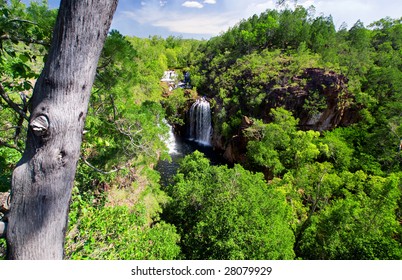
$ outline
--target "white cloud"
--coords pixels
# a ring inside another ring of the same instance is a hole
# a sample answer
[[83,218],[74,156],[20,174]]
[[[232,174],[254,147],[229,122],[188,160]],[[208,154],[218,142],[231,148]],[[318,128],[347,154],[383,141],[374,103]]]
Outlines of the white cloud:
[[393,0],[303,0],[298,3],[306,7],[310,5],[314,5],[316,9],[316,17],[322,14],[326,16],[332,15],[335,24],[338,28],[345,21],[350,29],[355,22],[360,19],[365,25],[369,24],[384,17],[389,16],[393,18],[397,18],[401,17],[402,11],[402,6],[397,4],[397,1]]
[[242,19],[246,19],[254,15],[254,14],[259,15],[263,12],[264,12],[268,9],[274,9],[276,6],[276,0],[237,0],[239,1],[234,1],[230,2],[230,10],[232,10],[237,19],[236,23],[237,22],[238,22]]
[[169,19],[162,19],[153,23],[152,25],[166,28],[170,31],[173,32],[204,35],[215,36],[222,32],[226,31],[229,27],[234,25],[236,21],[231,20],[231,16],[223,14],[217,14],[213,15],[192,15],[177,17]]
[[[225,9],[217,11],[202,14],[195,12],[183,12],[179,10],[171,10],[167,11],[153,6],[143,6],[140,10],[134,11],[124,11],[123,14],[132,20],[139,23],[144,27],[148,25],[153,27],[166,29],[168,32],[172,32],[186,34],[193,34],[202,35],[207,37],[211,36],[215,36],[225,31],[239,22],[243,18],[247,18],[255,14],[259,14],[267,9],[275,7],[274,0],[240,0],[236,1],[227,1]],[[186,1],[181,5],[188,8],[200,8],[204,7],[199,1]],[[210,2],[217,2],[214,0],[204,0],[203,3]]]
[[200,3],[196,1],[187,1],[183,3],[182,6],[189,8],[198,8],[200,9],[204,7],[203,4]]
[[212,14],[184,13],[177,11],[173,11],[169,12],[169,16],[166,16],[166,11],[153,9],[151,14],[151,9],[144,8],[136,11],[126,11],[122,13],[126,19],[130,19],[138,23],[142,26],[146,26],[149,25],[154,27],[166,29],[168,31],[167,34],[171,33],[194,34],[200,35],[208,37],[217,35],[222,32],[226,31],[230,27],[237,23],[238,19],[236,15],[228,12],[222,13],[217,12]]
[[[124,25],[127,34],[140,34],[143,36],[158,34],[166,36],[172,33],[176,33],[185,35],[207,38],[211,36],[215,36],[238,23],[242,19],[246,19],[256,14],[258,15],[268,9],[277,9],[276,0],[222,0],[218,1],[214,0],[177,0],[173,1],[165,0],[140,0],[141,6],[139,9],[126,9],[119,12],[114,18],[115,28],[119,27]],[[314,4],[316,12],[315,16],[319,16],[322,14],[326,16],[332,15],[336,26],[339,27],[343,22],[347,22],[349,29],[360,18],[366,25],[386,16],[394,18],[400,18],[402,14],[402,5],[396,5],[396,0],[299,0],[298,4],[308,7]],[[212,9],[206,9],[208,5],[213,5],[218,4]],[[160,6],[163,1],[169,3],[164,7]]]

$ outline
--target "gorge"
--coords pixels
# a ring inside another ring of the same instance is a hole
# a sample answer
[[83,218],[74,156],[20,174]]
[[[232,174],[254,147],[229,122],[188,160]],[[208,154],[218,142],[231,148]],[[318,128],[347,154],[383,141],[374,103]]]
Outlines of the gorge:
[[[289,111],[298,121],[298,128],[305,131],[311,130],[321,132],[328,131],[340,126],[345,127],[359,120],[358,108],[354,105],[353,96],[348,90],[348,79],[343,75],[320,68],[312,68],[300,69],[294,74],[286,69],[293,67],[290,63],[275,78],[263,80],[255,80],[258,73],[254,73],[252,69],[245,68],[241,74],[222,84],[219,89],[211,89],[202,88],[203,92],[213,97],[200,96],[197,91],[191,94],[185,91],[182,96],[189,96],[184,108],[178,109],[185,124],[171,127],[171,133],[175,138],[175,142],[168,143],[171,147],[174,143],[186,151],[182,156],[201,148],[213,162],[238,163],[247,165],[247,145],[250,140],[245,134],[246,129],[252,127],[255,120],[262,120],[265,124],[273,121],[270,115],[271,109],[283,108]],[[250,103],[249,90],[250,84],[254,88],[259,88],[260,104]],[[161,83],[171,83],[175,81],[166,79],[175,71],[169,70],[164,73]],[[227,97],[222,98],[221,94],[214,94],[214,91],[227,92]],[[173,127],[179,127],[175,134]],[[244,86],[242,81],[248,81]],[[231,91],[231,87],[238,89]],[[216,160],[217,156],[220,160]]]

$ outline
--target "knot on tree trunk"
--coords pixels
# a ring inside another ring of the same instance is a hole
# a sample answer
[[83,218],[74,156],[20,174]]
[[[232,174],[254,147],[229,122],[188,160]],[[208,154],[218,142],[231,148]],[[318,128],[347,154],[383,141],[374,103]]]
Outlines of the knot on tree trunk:
[[45,135],[48,130],[49,126],[49,122],[47,117],[44,115],[40,115],[38,116],[32,120],[31,120],[30,124],[29,124],[33,132],[36,136],[41,136]]

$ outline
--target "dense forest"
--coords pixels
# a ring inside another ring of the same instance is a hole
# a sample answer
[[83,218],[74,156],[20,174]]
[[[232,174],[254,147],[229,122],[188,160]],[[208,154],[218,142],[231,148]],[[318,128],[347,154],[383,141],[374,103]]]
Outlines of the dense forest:
[[[88,113],[70,208],[69,225],[65,242],[65,259],[322,259],[402,259],[402,19],[385,18],[367,25],[358,20],[352,27],[342,26],[337,30],[330,16],[316,16],[313,8],[296,7],[291,9],[271,10],[241,21],[222,34],[207,40],[190,40],[172,36],[141,38],[124,36],[115,30],[110,31],[99,62]],[[0,1],[0,193],[9,193],[12,172],[24,149],[32,89],[46,59],[57,11],[49,9],[45,1],[27,6],[16,0]],[[199,96],[203,96],[211,103],[213,132],[211,143],[216,154],[222,155],[226,164],[213,164],[199,151],[185,156],[172,180],[165,184],[156,168],[158,161],[170,159],[166,143],[170,124],[178,135],[184,136],[190,107]],[[175,69],[181,81],[185,72],[191,73],[191,88],[170,89],[160,80],[167,69]],[[6,242],[0,238],[0,259],[5,258]]]

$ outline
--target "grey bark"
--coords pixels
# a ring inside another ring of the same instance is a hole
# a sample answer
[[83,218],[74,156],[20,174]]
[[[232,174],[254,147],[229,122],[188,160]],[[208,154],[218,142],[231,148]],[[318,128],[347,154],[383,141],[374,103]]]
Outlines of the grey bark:
[[12,182],[12,192],[7,232],[8,259],[62,259],[69,205],[75,175],[89,99],[98,61],[118,0],[62,0],[47,61],[40,77],[35,85],[25,151],[13,173]]

